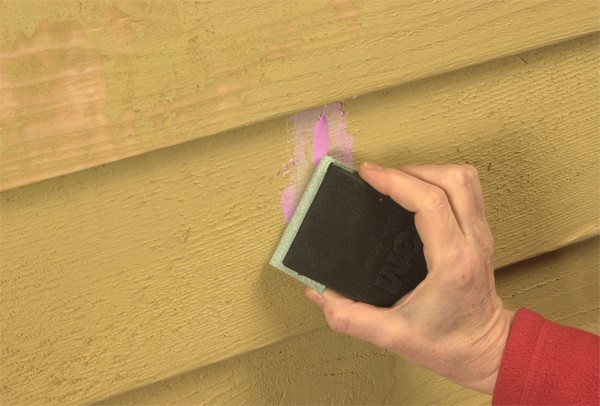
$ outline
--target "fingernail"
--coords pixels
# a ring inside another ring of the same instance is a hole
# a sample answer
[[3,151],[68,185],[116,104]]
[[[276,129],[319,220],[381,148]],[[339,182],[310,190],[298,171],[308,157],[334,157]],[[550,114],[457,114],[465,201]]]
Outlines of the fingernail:
[[309,288],[307,288],[305,292],[306,295],[308,299],[321,308],[323,308],[325,303],[325,299],[321,294],[314,290]]
[[376,164],[368,162],[364,162],[364,168],[368,170],[379,171],[383,170],[384,169]]

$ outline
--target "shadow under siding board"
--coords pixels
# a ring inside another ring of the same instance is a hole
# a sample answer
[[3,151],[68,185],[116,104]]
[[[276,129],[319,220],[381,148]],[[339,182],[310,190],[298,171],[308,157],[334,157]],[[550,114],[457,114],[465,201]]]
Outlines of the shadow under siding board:
[[[471,404],[489,405],[490,397],[454,384],[430,372],[415,366],[394,355],[357,340],[337,334],[322,328],[231,359],[105,399],[96,405],[113,405],[264,404]],[[599,333],[599,238],[594,238],[500,269],[496,276],[497,291],[508,308],[528,307],[553,321]]]
[[525,306],[543,315],[552,321],[590,331],[600,335],[600,238],[596,236],[582,242],[530,259],[500,270],[496,274],[496,283],[497,289],[506,307],[515,309]]
[[95,2],[55,1],[50,8],[43,0],[1,2],[0,9],[3,18],[0,47],[2,148],[0,152],[0,190],[8,189],[281,116],[302,110],[546,45],[599,30],[597,0],[569,2],[559,0],[418,2],[319,1],[275,2],[266,0],[242,1],[164,2],[152,3],[128,1]]
[[[0,228],[2,232],[0,290],[0,365],[0,404],[90,402],[122,390],[152,382],[283,340],[324,325],[321,315],[302,296],[302,286],[266,265],[284,227],[279,197],[288,181],[278,172],[294,153],[286,117],[0,193]],[[523,54],[522,58],[512,57],[362,97],[346,102],[347,130],[355,136],[354,162],[367,158],[388,165],[423,162],[471,162],[480,168],[490,223],[497,241],[496,266],[506,265],[562,245],[582,236],[597,234],[598,174],[597,116],[598,92],[588,83],[598,83],[598,35],[593,35]]]

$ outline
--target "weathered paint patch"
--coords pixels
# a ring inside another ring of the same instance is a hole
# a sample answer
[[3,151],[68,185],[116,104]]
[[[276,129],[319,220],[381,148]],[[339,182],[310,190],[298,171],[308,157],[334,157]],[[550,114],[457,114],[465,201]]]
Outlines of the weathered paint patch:
[[318,164],[323,155],[328,154],[352,167],[353,162],[352,155],[353,139],[346,131],[346,125],[341,103],[337,102],[320,107],[308,110],[292,115],[289,120],[292,132],[293,156],[288,162],[282,165],[283,176],[289,180],[281,195],[281,206],[285,223],[288,223],[295,210],[298,201],[314,169]]
[[319,163],[322,157],[328,153],[329,149],[329,129],[328,122],[325,115],[322,112],[315,125],[313,136],[313,160],[315,168]]

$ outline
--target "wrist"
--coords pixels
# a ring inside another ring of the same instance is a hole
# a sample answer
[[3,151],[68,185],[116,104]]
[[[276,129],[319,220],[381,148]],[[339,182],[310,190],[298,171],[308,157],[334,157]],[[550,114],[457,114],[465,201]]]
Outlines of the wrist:
[[493,327],[489,333],[490,340],[487,344],[488,354],[487,360],[489,373],[481,379],[469,382],[461,382],[461,384],[472,389],[491,395],[493,394],[494,389],[498,375],[502,362],[512,323],[515,316],[515,312],[509,309],[501,308],[494,322]]

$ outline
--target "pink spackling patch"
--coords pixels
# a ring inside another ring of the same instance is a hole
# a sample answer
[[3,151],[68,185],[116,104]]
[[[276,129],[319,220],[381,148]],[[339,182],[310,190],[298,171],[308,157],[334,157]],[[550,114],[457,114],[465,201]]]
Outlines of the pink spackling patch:
[[313,133],[313,162],[315,167],[320,163],[321,158],[329,152],[329,128],[327,119],[324,113],[321,113],[315,125]]
[[281,204],[282,210],[284,217],[284,221],[287,225],[291,219],[295,210],[297,203],[296,189],[292,185],[288,185],[283,191],[281,195]]
[[344,115],[341,109],[341,103],[333,103],[316,109],[312,109],[298,113],[290,117],[290,122],[293,134],[294,157],[282,166],[284,173],[289,182],[281,194],[281,205],[285,223],[289,222],[296,208],[297,203],[301,196],[311,175],[323,156],[328,154],[352,167],[352,154],[353,138],[347,134],[344,119]]
[[297,203],[301,196],[301,192],[302,188],[309,176],[312,165],[312,160],[309,161],[307,157],[311,154],[312,139],[315,120],[319,117],[320,111],[307,110],[296,114],[290,117],[289,122],[291,124],[293,149],[293,157],[283,166],[284,172],[284,177],[288,179],[288,183],[281,195],[281,206],[285,223],[289,222],[295,210]]
[[295,170],[295,166],[297,162],[295,158],[292,158],[294,159],[290,159],[287,163],[282,164],[283,173],[283,177],[286,178],[290,177],[294,172]]
[[331,138],[331,142],[330,155],[349,166],[353,166],[353,148],[354,140],[352,136],[347,133],[347,127],[344,114],[342,110],[342,104],[338,102],[326,106]]

